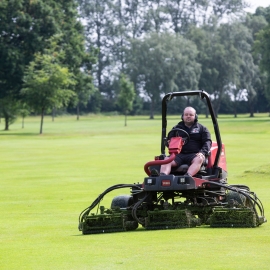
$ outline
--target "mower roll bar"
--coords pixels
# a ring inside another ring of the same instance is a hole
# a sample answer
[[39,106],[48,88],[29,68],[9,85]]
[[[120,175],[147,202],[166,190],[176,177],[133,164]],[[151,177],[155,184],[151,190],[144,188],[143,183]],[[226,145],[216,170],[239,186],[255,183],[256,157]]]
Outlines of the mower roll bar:
[[210,98],[208,93],[203,90],[193,90],[191,91],[175,92],[169,93],[164,96],[162,100],[162,124],[161,145],[161,153],[165,155],[165,148],[164,139],[167,135],[166,136],[167,120],[167,103],[175,97],[182,96],[198,96],[202,99],[206,100],[209,112],[210,113],[213,125],[217,144],[218,148],[217,152],[213,166],[215,169],[218,165],[222,149],[222,143],[220,135],[220,133],[216,116],[214,112]]

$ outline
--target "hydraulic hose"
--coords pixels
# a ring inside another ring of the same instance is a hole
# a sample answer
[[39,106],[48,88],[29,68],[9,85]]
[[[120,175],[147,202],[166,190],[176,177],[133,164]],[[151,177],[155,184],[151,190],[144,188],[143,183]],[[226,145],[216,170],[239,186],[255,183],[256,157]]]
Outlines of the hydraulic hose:
[[[140,190],[142,189],[137,185],[133,184],[119,184],[117,185],[111,186],[98,196],[90,206],[83,210],[79,216],[79,224],[83,221],[84,217],[88,215],[92,209],[96,207],[98,204],[103,198],[106,194],[116,189],[124,188],[131,187],[129,188],[134,188]],[[79,227],[80,229],[80,224]]]
[[147,162],[144,166],[144,170],[149,177],[151,173],[151,171],[150,173],[149,167],[155,165],[160,165],[167,164],[173,161],[175,157],[175,156],[174,152],[168,159],[160,160],[156,160]]
[[243,195],[252,203],[253,209],[258,219],[259,217],[256,209],[256,205],[257,206],[259,210],[261,215],[264,216],[264,209],[262,204],[258,197],[252,192],[251,192],[247,190],[240,189],[233,186],[221,184],[222,183],[217,183],[212,181],[209,181],[204,183],[204,184],[209,183],[213,184],[235,192],[239,193]]
[[142,205],[144,201],[148,198],[149,194],[146,194],[143,198],[136,203],[132,209],[132,216],[139,224],[144,225],[144,222],[138,218],[137,213],[137,211],[138,207]]

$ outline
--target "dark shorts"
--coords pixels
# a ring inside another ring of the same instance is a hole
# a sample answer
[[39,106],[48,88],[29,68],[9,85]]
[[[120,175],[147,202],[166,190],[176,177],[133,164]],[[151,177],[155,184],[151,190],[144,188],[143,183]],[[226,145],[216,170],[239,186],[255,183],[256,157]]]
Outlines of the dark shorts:
[[185,164],[190,165],[192,161],[196,156],[196,153],[187,154],[179,153],[181,154],[177,154],[174,160],[177,164],[179,166],[183,164]]

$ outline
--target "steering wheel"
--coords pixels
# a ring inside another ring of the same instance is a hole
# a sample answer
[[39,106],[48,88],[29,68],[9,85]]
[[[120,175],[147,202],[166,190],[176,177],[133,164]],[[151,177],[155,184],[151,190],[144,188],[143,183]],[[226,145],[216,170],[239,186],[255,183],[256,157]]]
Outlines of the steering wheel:
[[[168,134],[167,138],[174,137],[182,137],[183,141],[184,141],[184,145],[188,143],[190,139],[190,137],[188,133],[184,130],[179,128],[173,128]],[[180,136],[179,132],[181,132],[185,134],[185,136]],[[173,132],[175,133],[174,136],[169,136],[172,135]]]

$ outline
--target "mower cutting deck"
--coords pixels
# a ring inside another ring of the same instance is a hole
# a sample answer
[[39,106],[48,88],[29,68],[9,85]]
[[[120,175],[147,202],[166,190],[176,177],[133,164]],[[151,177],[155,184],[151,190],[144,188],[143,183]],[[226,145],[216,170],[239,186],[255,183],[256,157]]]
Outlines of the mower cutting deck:
[[[196,91],[176,92],[165,95],[162,101],[162,121],[161,154],[152,161],[147,162],[144,166],[144,170],[147,175],[144,179],[142,184],[121,184],[110,187],[97,197],[95,201],[79,215],[79,229],[84,234],[89,234],[136,230],[140,225],[147,230],[189,228],[204,225],[212,227],[256,227],[266,222],[263,205],[254,192],[244,185],[228,185],[227,180],[227,174],[225,148],[221,141],[218,125],[209,96],[205,91],[195,90]],[[211,116],[216,138],[212,145],[207,161],[196,175],[192,177],[184,174],[186,167],[176,169],[168,175],[151,174],[151,170],[159,171],[161,165],[171,162],[176,154],[180,152],[185,139],[181,137],[173,137],[168,145],[166,135],[167,121],[166,117],[167,111],[167,104],[173,97],[192,96],[197,96],[205,100]],[[113,199],[110,207],[99,206],[101,201],[106,194],[116,189],[129,188],[131,194],[118,196]],[[99,207],[99,213],[90,213],[95,207]],[[165,159],[166,155],[165,150],[168,146],[169,158]]]

